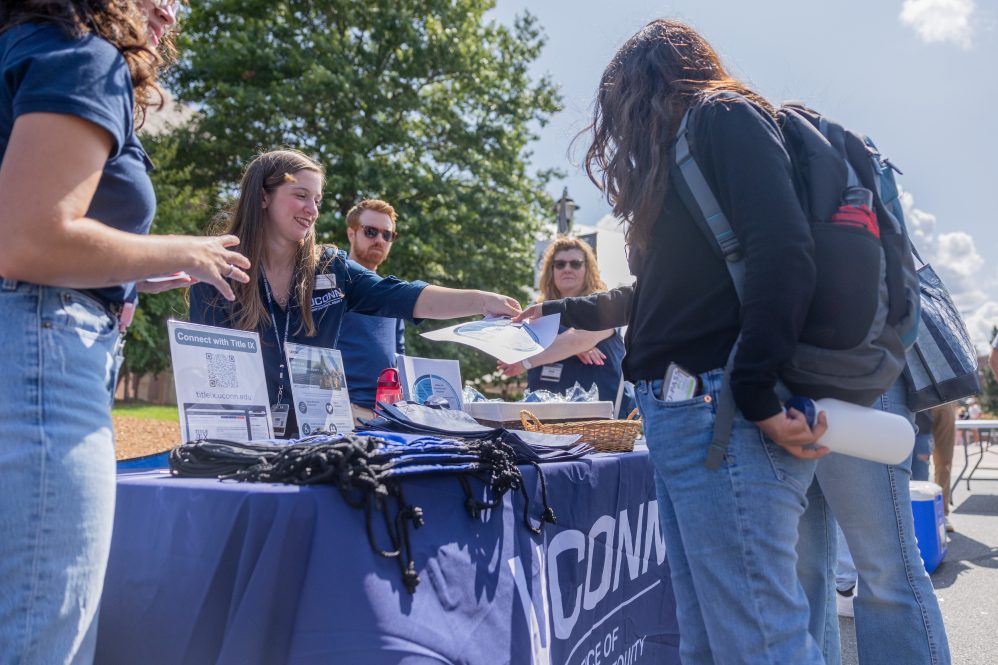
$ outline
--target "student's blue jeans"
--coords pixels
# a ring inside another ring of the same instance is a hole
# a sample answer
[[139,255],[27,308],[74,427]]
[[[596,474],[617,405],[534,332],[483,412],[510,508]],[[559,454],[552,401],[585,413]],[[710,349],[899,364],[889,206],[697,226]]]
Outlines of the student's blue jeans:
[[746,664],[802,665],[824,663],[817,644],[808,631],[808,604],[796,574],[796,547],[799,520],[805,508],[805,493],[812,480],[815,462],[796,459],[764,437],[758,427],[736,415],[728,454],[720,470],[710,471],[703,466],[711,439],[722,370],[702,374],[703,392],[691,400],[667,403],[659,399],[662,381],[641,381],[636,384],[636,395],[655,476],[659,510],[677,605],[681,658],[684,665],[741,663]]
[[[854,601],[857,647],[860,664],[892,663],[946,665],[951,662],[948,643],[939,606],[917,548],[909,493],[910,459],[898,465],[886,465],[832,453],[818,461],[815,483],[809,491],[809,507],[801,523],[799,574],[812,608],[811,631],[822,645],[828,665],[840,663],[838,625],[831,574],[836,558],[835,520],[842,529],[858,574],[857,596]],[[906,405],[904,383],[900,380],[872,406],[913,419]]]
[[934,445],[932,434],[931,430],[926,432],[917,431],[911,465],[911,480],[925,481],[929,480],[929,461],[931,457]]
[[116,370],[117,322],[97,301],[77,291],[2,280],[0,288],[0,489],[0,663],[89,663],[93,659],[98,607],[110,545],[115,489],[115,460],[110,409]]

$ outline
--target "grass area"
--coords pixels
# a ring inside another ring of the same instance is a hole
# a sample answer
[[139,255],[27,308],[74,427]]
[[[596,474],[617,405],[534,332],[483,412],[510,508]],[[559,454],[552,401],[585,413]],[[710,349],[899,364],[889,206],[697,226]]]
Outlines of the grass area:
[[179,422],[178,410],[176,406],[170,405],[160,405],[137,401],[117,401],[111,413],[116,416],[125,416],[150,420],[170,421]]

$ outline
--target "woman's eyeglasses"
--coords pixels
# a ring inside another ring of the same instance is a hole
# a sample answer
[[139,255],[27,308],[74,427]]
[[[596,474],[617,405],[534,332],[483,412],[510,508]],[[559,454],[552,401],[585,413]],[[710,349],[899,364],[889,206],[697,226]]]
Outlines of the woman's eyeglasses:
[[397,238],[398,234],[396,231],[384,230],[373,227],[372,226],[362,225],[361,227],[366,238],[370,239],[374,239],[380,234],[383,240],[387,243],[391,243]]
[[553,260],[553,265],[556,270],[562,270],[570,266],[574,270],[580,270],[584,265],[584,260]]

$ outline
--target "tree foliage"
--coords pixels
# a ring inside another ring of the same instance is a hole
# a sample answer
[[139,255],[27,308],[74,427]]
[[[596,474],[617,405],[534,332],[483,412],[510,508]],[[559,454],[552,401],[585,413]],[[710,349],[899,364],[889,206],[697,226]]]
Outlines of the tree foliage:
[[[150,173],[157,196],[157,211],[151,232],[162,234],[200,234],[217,207],[214,188],[196,187],[191,184],[191,167],[178,152],[178,141],[171,135],[145,136],[141,140],[156,168]],[[170,318],[186,319],[187,308],[182,290],[174,290],[161,294],[140,296],[140,302],[126,339],[125,360],[122,373],[131,373],[137,375],[156,374],[170,367],[170,356],[166,322]]]
[[[192,123],[175,133],[193,185],[231,193],[244,167],[256,153],[282,146],[296,147],[316,158],[327,170],[325,197],[317,227],[320,240],[345,245],[344,213],[358,200],[371,197],[389,200],[399,212],[399,239],[382,271],[446,286],[494,290],[523,299],[532,278],[532,241],[552,203],[543,190],[550,172],[530,173],[528,145],[559,105],[558,92],[547,78],[533,79],[528,70],[544,43],[534,18],[526,14],[510,29],[485,19],[491,0],[205,0],[192,4],[180,38],[182,59],[169,78],[177,97],[200,109]],[[461,347],[430,346],[412,338],[412,353],[463,357],[465,377],[493,369],[495,363]]]

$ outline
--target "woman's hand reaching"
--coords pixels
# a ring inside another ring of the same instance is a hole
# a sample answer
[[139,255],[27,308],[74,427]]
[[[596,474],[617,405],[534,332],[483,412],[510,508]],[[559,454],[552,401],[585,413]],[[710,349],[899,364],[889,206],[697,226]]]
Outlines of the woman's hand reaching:
[[481,309],[481,313],[486,316],[506,316],[513,317],[519,314],[521,310],[519,303],[513,298],[490,292],[482,292],[481,293],[482,300]]
[[228,280],[247,283],[251,280],[246,272],[251,266],[249,259],[238,252],[228,249],[239,244],[239,238],[233,235],[183,238],[191,244],[187,247],[190,252],[190,265],[184,268],[193,280],[211,283],[228,301],[233,301],[235,297]]
[[516,323],[523,321],[532,320],[542,316],[542,303],[535,303],[522,311],[512,318],[513,322]]

